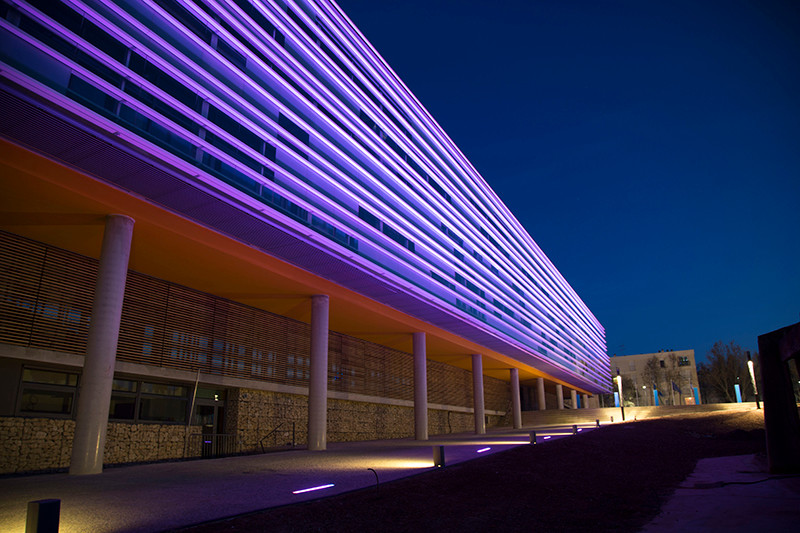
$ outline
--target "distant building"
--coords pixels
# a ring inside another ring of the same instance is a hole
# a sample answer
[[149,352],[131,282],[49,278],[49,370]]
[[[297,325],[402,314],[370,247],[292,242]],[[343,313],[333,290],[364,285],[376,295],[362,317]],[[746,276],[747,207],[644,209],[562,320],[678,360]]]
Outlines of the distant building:
[[[700,403],[697,371],[694,350],[678,350],[622,356],[611,356],[610,361],[611,376],[619,375],[623,377],[623,395],[628,401],[640,406],[653,406],[656,401],[655,388],[659,405],[691,405]],[[632,395],[627,389],[632,386],[635,391]]]

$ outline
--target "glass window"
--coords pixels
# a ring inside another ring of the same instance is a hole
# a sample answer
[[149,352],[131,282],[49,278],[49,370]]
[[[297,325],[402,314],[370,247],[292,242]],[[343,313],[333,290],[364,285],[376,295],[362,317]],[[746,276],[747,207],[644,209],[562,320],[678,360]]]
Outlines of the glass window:
[[148,394],[155,394],[167,396],[186,396],[187,392],[187,387],[160,383],[141,383],[141,392]]
[[246,57],[240,53],[222,39],[218,39],[216,48],[218,52],[235,66],[241,70],[244,71],[246,67]]
[[309,134],[299,126],[290,119],[281,113],[279,116],[279,125],[296,138],[302,142],[307,145],[309,144]]
[[135,420],[136,395],[131,394],[112,394],[109,412],[109,419]]
[[124,63],[128,51],[127,47],[91,22],[84,19],[82,26],[82,35],[85,39],[110,56],[116,59],[121,63]]
[[20,412],[34,414],[68,415],[72,414],[78,382],[78,374],[58,371],[24,368],[22,375],[22,384],[19,405]]
[[74,401],[74,392],[50,390],[41,390],[33,388],[25,388],[22,394],[21,411],[28,413],[42,413],[67,415],[71,414]]
[[206,42],[210,44],[213,33],[208,27],[184,7],[171,0],[158,0],[158,4],[166,10],[182,24]]
[[117,101],[98,88],[76,76],[72,75],[69,82],[68,89],[73,95],[78,96],[93,107],[112,112],[116,111]]
[[185,422],[186,418],[187,402],[185,398],[147,397],[143,396],[140,401],[139,416],[139,420],[145,421],[168,422]]
[[199,111],[202,104],[202,99],[192,90],[184,85],[179,81],[174,79],[159,68],[135,52],[131,52],[129,60],[129,68],[192,109]]
[[225,401],[225,389],[212,389],[208,388],[198,387],[197,392],[196,398],[201,399],[209,399],[217,401]]
[[362,207],[359,207],[358,214],[359,218],[365,221],[377,229],[381,229],[381,223],[378,217],[374,215]]
[[131,392],[136,392],[138,383],[134,381],[118,379],[114,379],[112,385],[112,391]]
[[30,383],[34,383],[60,385],[75,387],[78,381],[78,375],[71,373],[34,369],[26,368],[23,371],[23,382]]

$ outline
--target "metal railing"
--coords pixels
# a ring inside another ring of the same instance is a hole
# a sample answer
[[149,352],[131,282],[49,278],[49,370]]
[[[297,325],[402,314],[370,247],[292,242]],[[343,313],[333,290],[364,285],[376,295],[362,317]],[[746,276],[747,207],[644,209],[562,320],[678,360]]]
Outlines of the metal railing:
[[[260,441],[260,445],[262,453],[270,449],[288,448],[289,447],[293,448],[296,447],[296,424],[293,420],[292,422],[285,421],[280,423],[268,433]],[[270,437],[272,440],[272,446],[268,446]],[[287,426],[291,423],[291,427]],[[280,441],[278,437],[282,437]],[[290,436],[292,440],[288,440]]]
[[187,436],[188,442],[187,449],[190,456],[207,458],[228,456],[237,454],[241,452],[238,440],[234,434],[212,434],[194,433]]

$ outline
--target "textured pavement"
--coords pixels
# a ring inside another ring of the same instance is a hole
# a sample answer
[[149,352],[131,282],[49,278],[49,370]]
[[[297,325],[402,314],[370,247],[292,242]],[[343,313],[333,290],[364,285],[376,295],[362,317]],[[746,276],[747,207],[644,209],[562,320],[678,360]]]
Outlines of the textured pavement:
[[[536,430],[538,443],[569,436],[572,432],[572,425],[496,431],[483,435],[458,435],[432,438],[425,443],[408,439],[350,443],[329,443],[327,452],[313,452],[302,450],[236,457],[107,468],[102,475],[70,476],[65,473],[0,478],[0,533],[24,532],[27,502],[54,497],[61,500],[61,532],[151,532],[167,530],[365,488],[433,469],[433,446],[444,446],[446,464],[453,464],[529,443],[530,431]],[[703,532],[800,531],[800,476],[770,476],[763,461],[752,455],[703,459],[662,508],[660,515],[642,530],[647,533],[680,532]],[[330,485],[322,489],[296,494],[297,490]]]
[[762,533],[800,531],[800,475],[769,475],[764,458],[753,455],[743,455],[702,459],[698,463],[693,473],[680,485],[671,498],[662,508],[660,515],[643,529],[643,533],[662,533],[679,531],[683,533],[704,532],[748,533],[757,531]]
[[[349,443],[329,443],[325,452],[301,450],[235,457],[107,468],[100,475],[74,476],[62,473],[0,478],[0,532],[25,532],[27,502],[42,499],[61,499],[60,533],[147,532],[160,531],[374,486],[381,483],[433,469],[433,446],[444,445],[446,464],[453,464],[529,443],[531,427],[524,430],[493,431],[485,435],[459,435],[433,438],[425,443],[408,439]],[[573,426],[537,428],[537,437],[542,443],[546,436],[553,439],[571,435]],[[334,486],[298,494],[293,491],[329,484]]]

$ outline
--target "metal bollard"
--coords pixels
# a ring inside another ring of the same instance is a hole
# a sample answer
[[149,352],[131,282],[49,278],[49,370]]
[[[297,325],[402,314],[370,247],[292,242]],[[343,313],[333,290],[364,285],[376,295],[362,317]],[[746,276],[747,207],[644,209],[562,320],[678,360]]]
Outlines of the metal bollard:
[[572,427],[572,431],[573,435],[576,435],[578,431],[577,429],[577,425],[573,425]]
[[600,427],[600,423],[599,419],[596,419],[596,427],[598,428]]
[[58,533],[59,528],[60,510],[60,499],[46,499],[42,500],[28,502],[27,508],[26,533]]
[[610,422],[612,423],[614,422],[614,418],[612,415],[610,418]]
[[536,444],[537,436],[536,438],[536,433],[535,431],[531,431],[530,434],[530,444]]
[[435,467],[445,467],[445,459],[444,446],[433,446],[433,459]]

